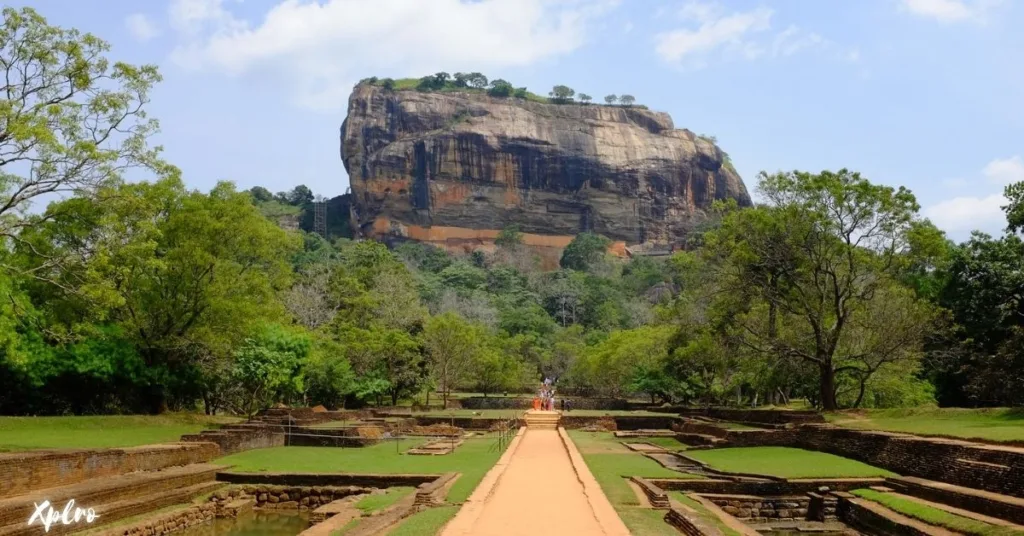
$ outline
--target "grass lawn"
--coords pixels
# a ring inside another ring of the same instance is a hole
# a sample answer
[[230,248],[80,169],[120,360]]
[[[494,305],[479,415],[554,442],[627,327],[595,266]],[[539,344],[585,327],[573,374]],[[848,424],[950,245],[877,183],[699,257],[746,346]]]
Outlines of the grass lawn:
[[335,472],[396,474],[401,473],[414,473],[437,474],[453,471],[463,473],[450,490],[447,498],[448,502],[461,502],[465,500],[490,468],[495,464],[501,454],[496,445],[496,436],[488,435],[483,437],[467,439],[453,454],[436,456],[404,455],[404,451],[422,444],[425,440],[407,440],[401,442],[397,452],[395,442],[390,441],[363,448],[289,447],[276,447],[245,451],[218,459],[214,463],[236,466],[232,470],[246,472]]
[[767,475],[788,478],[839,478],[893,476],[891,472],[853,460],[825,453],[785,447],[744,447],[688,451],[685,455],[708,464],[713,468],[723,471]]
[[697,512],[700,517],[710,525],[715,526],[727,536],[742,536],[738,532],[730,528],[715,514],[709,510],[701,503],[689,497],[685,494],[679,491],[671,491],[669,493],[673,499],[688,506]]
[[871,429],[927,435],[938,435],[999,441],[1024,441],[1024,409],[1002,409],[924,408],[918,409],[871,410],[862,411],[833,413],[826,416],[829,421],[840,426],[862,429]]
[[243,419],[224,416],[209,416],[187,413],[170,413],[161,415],[26,417],[0,417],[0,451],[63,448],[98,448],[125,447],[178,441],[181,435],[195,433],[217,425],[238,422]]
[[1008,527],[1002,527],[954,514],[888,493],[883,493],[868,489],[862,489],[851,492],[857,496],[878,503],[897,512],[932,525],[939,526],[958,533],[976,536],[1000,536],[1020,533]]
[[373,494],[363,498],[356,503],[355,507],[361,511],[365,515],[375,511],[382,510],[389,507],[414,492],[416,488],[412,487],[395,487],[393,488],[388,488],[385,494]]
[[459,508],[455,506],[442,506],[428,509],[413,515],[406,519],[400,524],[388,533],[389,536],[431,536],[435,534],[440,530],[442,526],[455,516]]
[[674,528],[663,521],[664,512],[639,508],[639,500],[628,483],[628,477],[635,476],[658,478],[697,478],[697,477],[670,470],[651,459],[627,448],[611,432],[585,432],[571,429],[568,434],[577,447],[595,478],[623,521],[634,535],[645,536],[655,536],[679,534]]
[[659,446],[671,451],[682,451],[690,448],[673,437],[648,437],[646,438],[631,438],[626,442],[631,443],[647,443]]

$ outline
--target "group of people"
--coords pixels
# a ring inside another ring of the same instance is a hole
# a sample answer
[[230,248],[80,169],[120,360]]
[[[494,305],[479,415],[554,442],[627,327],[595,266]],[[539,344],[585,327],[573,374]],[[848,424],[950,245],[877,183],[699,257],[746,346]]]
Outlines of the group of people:
[[[538,390],[538,396],[534,403],[534,409],[546,411],[550,411],[555,409],[555,388],[551,379],[546,378]],[[570,402],[564,398],[561,401],[561,407],[562,411],[569,411]]]

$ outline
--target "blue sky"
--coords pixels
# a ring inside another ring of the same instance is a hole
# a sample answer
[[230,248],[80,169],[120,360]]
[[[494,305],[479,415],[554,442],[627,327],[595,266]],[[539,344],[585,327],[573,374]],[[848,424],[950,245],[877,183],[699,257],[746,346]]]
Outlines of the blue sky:
[[29,2],[53,23],[89,31],[111,42],[115,59],[159,65],[165,79],[154,93],[149,113],[160,120],[167,159],[182,168],[189,185],[206,190],[220,179],[234,180],[242,189],[261,184],[276,192],[303,183],[326,196],[343,193],[349,183],[339,157],[339,131],[351,87],[359,78],[420,76],[438,71],[479,71],[543,94],[559,83],[599,98],[610,93],[629,93],[651,108],[669,112],[678,127],[716,136],[750,187],[759,171],[853,168],[875,182],[911,187],[927,216],[959,240],[975,227],[998,235],[1004,223],[1000,205],[1003,184],[1024,178],[1024,8],[1024,1],[995,0],[462,0],[35,0]]

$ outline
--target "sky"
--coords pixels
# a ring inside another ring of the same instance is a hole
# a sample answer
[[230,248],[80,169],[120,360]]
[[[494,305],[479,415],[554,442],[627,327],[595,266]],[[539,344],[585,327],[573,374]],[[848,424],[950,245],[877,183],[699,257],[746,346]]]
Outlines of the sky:
[[278,192],[304,183],[316,193],[331,196],[344,193],[349,185],[339,154],[339,131],[353,84],[364,77],[417,77],[436,72],[478,71],[545,95],[557,83],[600,98],[607,94],[633,94],[637,102],[671,114],[677,127],[716,137],[751,190],[760,171],[851,169],[877,183],[908,187],[916,194],[924,215],[958,241],[976,228],[998,236],[1005,224],[1002,193],[1004,185],[1024,178],[1024,2],[1011,0],[99,0],[31,0],[21,4],[34,7],[53,24],[88,31],[110,42],[114,60],[158,65],[163,77],[147,110],[162,123],[155,140],[191,187],[207,190],[220,180],[232,180],[241,188],[261,185]]

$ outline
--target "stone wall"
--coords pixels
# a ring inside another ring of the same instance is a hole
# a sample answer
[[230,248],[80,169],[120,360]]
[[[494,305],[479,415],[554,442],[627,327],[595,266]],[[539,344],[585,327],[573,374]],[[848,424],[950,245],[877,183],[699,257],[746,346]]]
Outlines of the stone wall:
[[900,492],[935,502],[966,509],[975,512],[993,517],[1004,519],[1019,524],[1024,524],[1024,500],[989,493],[972,489],[935,483],[911,477],[887,478],[886,485]]
[[210,521],[216,516],[217,504],[211,502],[193,506],[181,511],[172,512],[136,523],[104,530],[94,536],[153,536],[181,530]]
[[723,533],[716,527],[712,527],[700,521],[694,516],[687,515],[681,510],[677,508],[671,508],[667,513],[665,517],[665,522],[677,528],[679,531],[688,536],[721,536]]
[[207,462],[221,455],[217,445],[210,443],[182,443],[114,449],[80,450],[64,451],[41,451],[0,454],[0,498],[24,494],[30,491],[68,485],[96,478],[114,476],[137,471],[151,471],[168,467]]
[[728,431],[726,446],[785,446],[825,452],[853,459],[903,475],[919,477],[1024,498],[1024,449],[987,445],[947,439],[924,437],[888,432],[854,430],[823,425],[805,425],[792,429],[782,430]]
[[215,493],[211,500],[216,503],[224,503],[236,499],[250,497],[255,499],[257,508],[309,510],[352,495],[367,494],[374,492],[376,487],[354,486],[284,486],[261,484],[252,485],[235,486]]
[[811,500],[809,496],[788,496],[780,497],[745,495],[701,494],[704,498],[709,500],[729,514],[739,519],[752,522],[763,523],[774,521],[784,521],[803,520],[807,518],[809,505]]
[[826,422],[822,414],[815,411],[777,410],[768,410],[729,408],[698,408],[679,406],[650,407],[648,411],[672,413],[688,417],[696,417],[700,416],[727,421],[769,425],[819,423]]
[[709,435],[714,437],[725,438],[728,434],[728,430],[710,423],[688,418],[681,418],[672,423],[671,428],[674,431],[687,434],[696,434]]
[[853,528],[869,534],[883,534],[895,536],[932,536],[949,534],[948,531],[929,527],[908,518],[899,519],[891,516],[885,509],[878,507],[873,507],[869,501],[862,501],[847,495],[840,498],[837,509],[839,520]]

